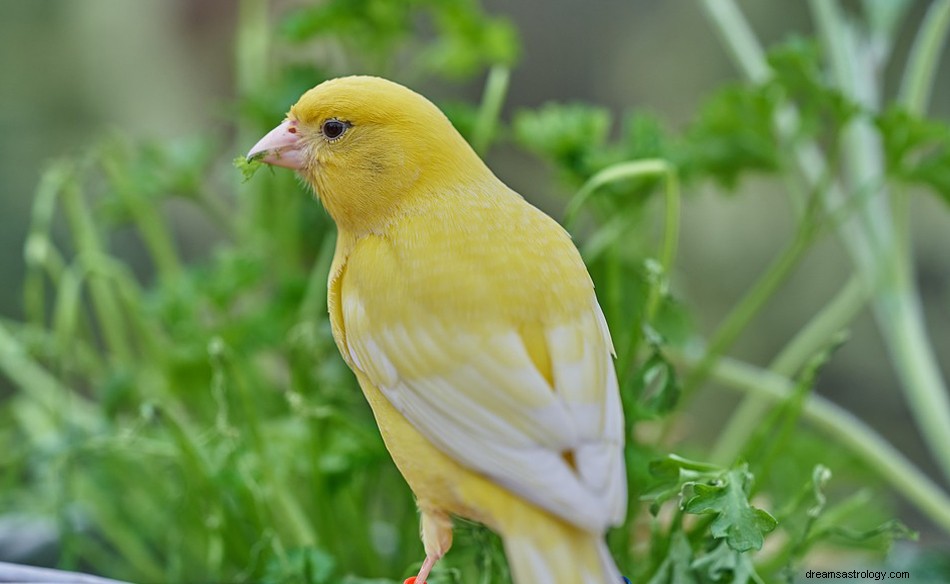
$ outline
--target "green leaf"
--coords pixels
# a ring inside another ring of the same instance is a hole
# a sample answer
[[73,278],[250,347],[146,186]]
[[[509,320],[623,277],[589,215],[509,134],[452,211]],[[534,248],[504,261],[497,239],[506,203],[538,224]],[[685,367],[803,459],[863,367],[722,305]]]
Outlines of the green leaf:
[[682,531],[676,531],[671,537],[669,550],[665,558],[647,584],[698,584],[692,572],[690,565],[693,555],[692,548],[688,539]]
[[420,59],[426,68],[449,77],[466,77],[477,73],[480,69],[495,65],[512,66],[517,58],[519,50],[517,31],[513,25],[505,19],[488,17],[481,12],[475,2],[465,1],[434,3],[433,18],[437,31],[436,40],[422,52]]
[[795,104],[799,114],[799,134],[803,136],[834,135],[847,123],[861,112],[861,107],[832,85],[823,74],[819,44],[813,40],[795,37],[769,51],[768,62],[772,69],[773,77],[766,90],[772,91]]
[[651,474],[658,477],[678,475],[685,471],[691,471],[695,473],[717,473],[722,471],[721,467],[708,463],[693,460],[671,453],[662,459],[651,461],[649,467]]
[[667,501],[681,494],[684,485],[703,479],[714,480],[724,471],[720,468],[706,463],[690,460],[674,454],[668,454],[665,458],[650,461],[648,468],[650,476],[656,480],[645,492],[641,497],[642,500],[651,502],[650,511],[656,517],[661,505]]
[[311,547],[290,550],[284,558],[273,557],[268,563],[261,584],[328,584],[331,580],[335,569],[336,563],[333,557],[325,551]]
[[661,416],[671,411],[677,403],[681,392],[681,386],[674,367],[663,355],[661,351],[655,349],[653,353],[644,363],[635,374],[634,390],[639,407],[638,414],[643,418],[648,418]]
[[[414,57],[421,68],[448,77],[461,78],[470,76],[491,65],[513,65],[517,59],[520,47],[516,28],[507,19],[487,16],[477,2],[469,0],[437,1],[433,0],[330,0],[290,12],[282,24],[283,37],[293,42],[304,42],[320,38],[333,38],[356,53],[369,58],[372,63],[391,60],[405,40],[423,40],[423,45]],[[420,15],[430,21],[435,35],[419,35]]]
[[751,171],[776,171],[779,166],[779,146],[772,129],[777,100],[773,93],[754,87],[735,85],[721,90],[712,96],[701,109],[698,119],[691,124],[675,154],[674,161],[681,170],[684,177],[695,179],[710,178],[729,188],[734,187],[742,174]]
[[411,28],[411,6],[416,2],[382,0],[331,0],[291,11],[281,23],[281,31],[286,39],[293,42],[303,42],[325,36],[334,36],[370,52],[382,52],[391,49],[395,43],[407,35]]
[[669,148],[669,140],[660,120],[657,116],[644,112],[634,111],[627,113],[624,119],[621,134],[624,153],[624,159],[631,160],[646,158],[667,158]]
[[612,120],[610,112],[605,108],[581,104],[564,104],[548,103],[536,110],[522,110],[516,113],[513,124],[515,138],[521,145],[547,159],[562,169],[580,174],[584,179],[591,173],[587,167],[585,158],[605,144]]
[[950,125],[937,121],[918,117],[897,106],[892,106],[875,118],[875,122],[883,137],[887,171],[890,176],[908,184],[922,186],[932,189],[946,202],[950,204]]
[[738,468],[731,470],[718,480],[710,484],[696,483],[691,484],[692,494],[685,503],[683,507],[686,512],[696,514],[715,514],[711,529],[712,536],[718,539],[724,538],[731,548],[740,552],[761,549],[764,542],[764,536],[775,528],[777,524],[776,520],[766,511],[751,506],[748,500],[748,495],[751,488],[752,476],[744,465]]
[[873,540],[884,540],[888,546],[894,539],[903,539],[916,540],[918,536],[917,532],[911,529],[898,520],[890,520],[868,529],[860,530],[842,526],[832,526],[822,530],[821,537],[831,536],[840,542],[856,545],[869,543]]
[[266,154],[266,152],[261,152],[248,159],[242,155],[234,158],[233,163],[234,167],[240,170],[242,174],[242,182],[246,182],[250,180],[257,171],[265,164],[262,159]]
[[814,504],[807,509],[807,516],[811,518],[817,518],[821,513],[827,503],[827,498],[823,490],[831,478],[831,471],[823,465],[819,464],[814,467],[812,474],[811,487],[811,494]]
[[727,542],[722,542],[710,552],[697,558],[692,562],[691,567],[694,571],[698,571],[710,581],[734,584],[747,584],[751,582],[759,584],[765,584],[757,573],[749,555],[732,549]]

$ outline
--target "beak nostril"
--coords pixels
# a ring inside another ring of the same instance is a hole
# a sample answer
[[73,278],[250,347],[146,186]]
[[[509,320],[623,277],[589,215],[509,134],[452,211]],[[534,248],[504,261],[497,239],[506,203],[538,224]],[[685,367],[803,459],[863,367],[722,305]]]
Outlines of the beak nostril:
[[297,133],[297,129],[294,127],[292,126],[288,128],[288,132],[292,134],[296,134]]

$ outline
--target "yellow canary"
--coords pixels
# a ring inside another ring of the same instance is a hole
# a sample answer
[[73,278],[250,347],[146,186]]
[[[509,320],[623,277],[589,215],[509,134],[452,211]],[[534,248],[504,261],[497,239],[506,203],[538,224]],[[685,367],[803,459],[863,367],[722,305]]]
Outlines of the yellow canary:
[[389,452],[416,496],[426,557],[415,581],[421,584],[452,542],[452,515],[486,524],[502,537],[513,578],[518,584],[618,584],[623,581],[604,543],[604,532],[625,519],[627,497],[623,456],[623,420],[609,333],[588,273],[566,230],[496,178],[435,104],[411,90],[382,78],[355,76],[326,81],[304,94],[279,125],[252,147],[247,157],[296,170],[314,189],[339,229],[336,250],[328,280],[328,307],[334,338],[369,402]]

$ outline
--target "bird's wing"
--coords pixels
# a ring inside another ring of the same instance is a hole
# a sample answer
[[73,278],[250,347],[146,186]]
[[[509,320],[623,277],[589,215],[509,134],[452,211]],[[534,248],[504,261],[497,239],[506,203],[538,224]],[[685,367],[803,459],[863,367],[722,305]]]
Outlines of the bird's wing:
[[597,532],[622,522],[626,511],[626,482],[622,455],[623,423],[608,331],[600,308],[592,297],[590,310],[563,324],[531,332],[495,327],[455,327],[431,317],[383,326],[373,322],[357,292],[342,295],[342,310],[348,355],[354,366],[365,374],[418,431],[461,464],[481,472],[522,497],[577,526]]

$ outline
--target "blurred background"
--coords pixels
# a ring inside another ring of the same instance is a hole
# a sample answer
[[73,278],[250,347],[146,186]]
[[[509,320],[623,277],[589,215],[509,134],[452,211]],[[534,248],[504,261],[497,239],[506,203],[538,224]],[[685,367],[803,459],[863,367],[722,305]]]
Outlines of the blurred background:
[[[237,133],[236,34],[239,2],[232,0],[80,0],[6,0],[0,4],[0,298],[0,317],[11,321],[23,319],[24,248],[34,196],[41,173],[54,158],[81,157],[102,137],[118,135],[131,141],[176,142],[198,135],[213,138],[235,157],[252,145]],[[539,107],[546,102],[585,102],[605,106],[618,117],[629,108],[654,114],[673,129],[684,127],[719,85],[742,79],[698,3],[607,0],[583,4],[566,0],[483,1],[486,13],[510,19],[520,35],[521,49],[501,115],[507,121],[518,109]],[[699,333],[707,337],[790,237],[795,225],[781,182],[749,174],[729,197],[715,184],[690,184],[684,193],[680,249],[671,285]],[[853,323],[850,338],[821,372],[816,391],[867,422],[946,488],[915,427],[882,340],[868,310]],[[765,365],[785,343],[844,283],[851,264],[835,236],[822,237],[728,353],[753,364]],[[911,201],[916,268],[929,335],[945,377],[950,375],[950,215],[946,203],[922,192]],[[488,152],[488,163],[505,182],[558,219],[572,190],[556,179],[543,161],[503,142]],[[710,386],[689,402],[675,430],[680,440],[699,444],[717,437],[740,396]],[[814,31],[806,3],[738,2],[765,46]],[[212,255],[222,232],[184,205],[172,205],[167,210],[183,259],[199,261]],[[893,95],[913,37],[929,2],[915,2],[903,23],[883,85]],[[458,84],[421,78],[415,87],[435,100],[479,101],[485,77],[481,75]],[[155,278],[139,239],[119,229],[111,239],[118,255],[129,261],[137,278],[147,284]],[[950,538],[898,497],[896,513],[921,534],[922,544],[950,550]],[[950,58],[945,47],[930,107],[931,118],[950,119]],[[218,180],[223,203],[229,207],[242,186],[237,171],[224,170]],[[275,21],[304,2],[273,1],[268,11]],[[0,376],[0,400],[10,399],[14,386]],[[296,59],[308,57],[307,48],[290,49]],[[314,60],[327,56],[315,50]]]

